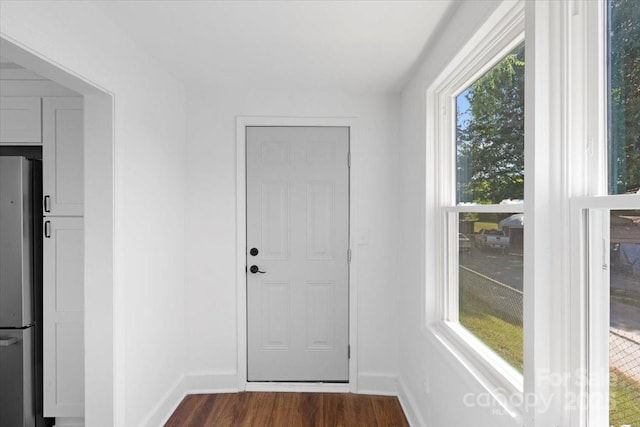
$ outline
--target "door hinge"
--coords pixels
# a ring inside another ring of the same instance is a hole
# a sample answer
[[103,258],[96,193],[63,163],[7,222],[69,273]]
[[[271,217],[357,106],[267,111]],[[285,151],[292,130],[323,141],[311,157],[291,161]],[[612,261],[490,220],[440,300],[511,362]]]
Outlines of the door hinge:
[[347,254],[347,261],[349,265],[351,263],[352,255],[351,249],[348,249]]
[[348,152],[348,168],[352,167],[351,166],[351,152]]
[[352,358],[351,357],[351,348],[349,344],[348,346],[348,359]]

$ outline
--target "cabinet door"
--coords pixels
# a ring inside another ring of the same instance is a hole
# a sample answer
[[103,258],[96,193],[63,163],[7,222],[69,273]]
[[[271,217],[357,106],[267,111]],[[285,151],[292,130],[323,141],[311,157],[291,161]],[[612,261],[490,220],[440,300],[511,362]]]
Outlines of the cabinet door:
[[37,97],[0,97],[0,143],[14,145],[30,145],[42,143],[41,106],[41,98]]
[[83,216],[83,166],[84,162],[83,155],[83,98],[43,98],[43,187],[45,215],[60,216]]
[[43,258],[43,351],[44,415],[48,417],[84,417],[84,241],[83,218],[71,217],[45,217],[44,222]]

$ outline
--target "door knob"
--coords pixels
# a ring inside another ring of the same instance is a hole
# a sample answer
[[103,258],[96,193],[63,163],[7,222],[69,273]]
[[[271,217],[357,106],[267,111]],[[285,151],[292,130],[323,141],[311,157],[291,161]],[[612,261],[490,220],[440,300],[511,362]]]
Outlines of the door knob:
[[267,272],[263,271],[260,271],[258,266],[256,265],[252,265],[249,270],[250,270],[251,273],[256,274],[254,273],[259,273],[263,274]]
[[249,252],[251,256],[257,256],[259,252],[260,251],[256,248],[251,248]]

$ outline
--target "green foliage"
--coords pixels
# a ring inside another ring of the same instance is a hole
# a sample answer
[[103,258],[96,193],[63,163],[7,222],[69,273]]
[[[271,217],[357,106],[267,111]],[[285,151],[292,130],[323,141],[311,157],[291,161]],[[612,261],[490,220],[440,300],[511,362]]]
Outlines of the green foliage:
[[[457,126],[457,202],[498,203],[505,199],[524,199],[524,45],[520,45],[462,93],[458,97]],[[464,108],[468,102],[468,109]]]
[[609,40],[610,62],[609,66],[610,92],[610,124],[609,173],[610,193],[615,194],[638,191],[640,187],[640,2],[636,0],[609,0]]

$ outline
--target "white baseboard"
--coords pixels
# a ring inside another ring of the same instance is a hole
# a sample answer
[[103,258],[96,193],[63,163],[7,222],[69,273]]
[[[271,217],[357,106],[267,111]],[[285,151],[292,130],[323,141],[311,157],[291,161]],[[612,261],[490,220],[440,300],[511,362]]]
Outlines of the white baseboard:
[[209,372],[211,373],[189,374],[185,375],[186,385],[186,394],[211,393],[227,393],[238,392],[238,374],[235,372]]
[[300,392],[331,393],[348,393],[350,390],[350,385],[347,383],[285,383],[261,382],[248,382],[246,385],[246,391],[263,392]]
[[155,427],[164,425],[181,402],[185,395],[185,381],[184,377],[180,377],[164,395],[146,418],[141,424],[142,426]]
[[427,427],[417,407],[415,402],[409,393],[403,380],[400,377],[397,382],[398,398],[408,421],[410,426],[415,427]]
[[[219,373],[190,374],[179,378],[165,394],[142,423],[141,426],[154,427],[164,425],[187,394],[210,393],[226,393],[238,391],[237,382],[237,373]],[[62,425],[59,427],[67,427]]]
[[84,427],[85,425],[85,419],[83,418],[70,418],[58,417],[55,419],[55,423],[54,427]]
[[363,373],[359,373],[357,381],[357,393],[360,394],[382,395],[389,396],[397,396],[397,375],[391,374]]

